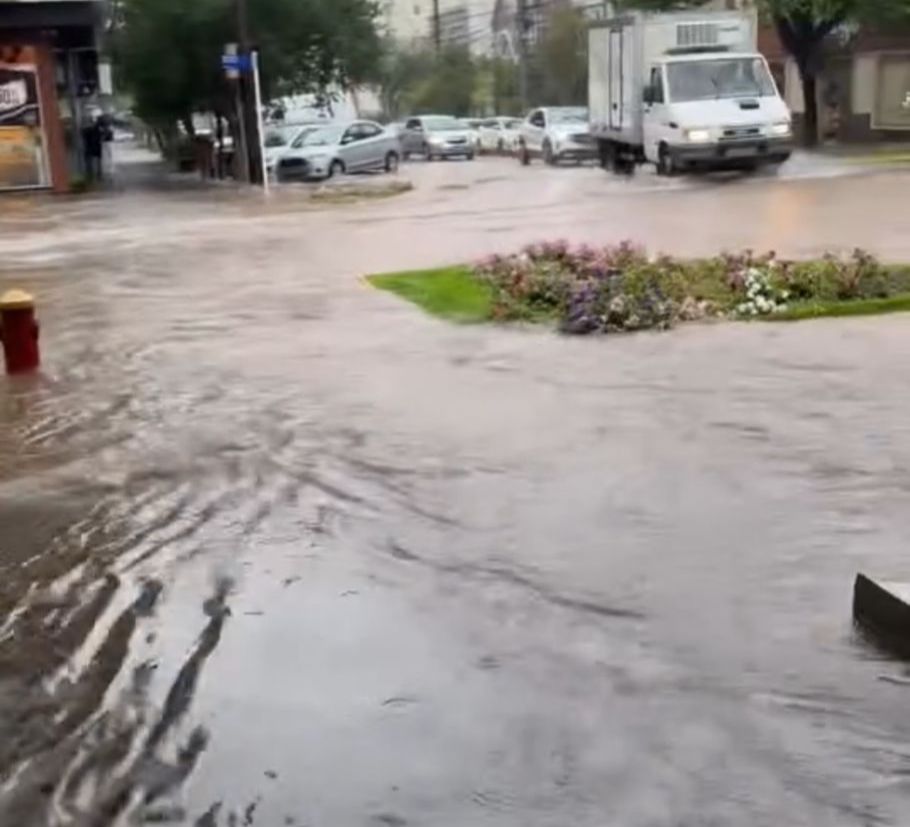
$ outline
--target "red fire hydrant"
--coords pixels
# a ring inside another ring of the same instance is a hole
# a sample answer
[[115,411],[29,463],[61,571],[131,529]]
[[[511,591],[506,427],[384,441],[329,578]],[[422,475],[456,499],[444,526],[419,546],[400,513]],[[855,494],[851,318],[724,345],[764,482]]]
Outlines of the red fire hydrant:
[[38,368],[40,362],[39,341],[39,327],[35,317],[34,299],[31,295],[21,290],[10,290],[0,295],[0,339],[2,343],[7,374],[12,374],[32,371]]

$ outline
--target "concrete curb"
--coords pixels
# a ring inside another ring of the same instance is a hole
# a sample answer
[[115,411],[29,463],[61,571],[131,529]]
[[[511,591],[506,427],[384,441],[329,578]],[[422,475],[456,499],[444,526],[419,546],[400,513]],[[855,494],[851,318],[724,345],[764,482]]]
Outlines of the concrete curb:
[[893,651],[910,657],[910,584],[878,582],[861,573],[855,579],[853,609],[855,621],[874,637],[878,643]]

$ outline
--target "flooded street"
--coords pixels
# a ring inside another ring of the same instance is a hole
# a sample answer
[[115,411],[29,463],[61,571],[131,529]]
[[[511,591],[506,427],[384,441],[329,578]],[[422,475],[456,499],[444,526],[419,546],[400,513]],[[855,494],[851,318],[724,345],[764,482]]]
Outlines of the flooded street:
[[226,826],[643,827],[904,825],[910,796],[910,692],[904,667],[859,640],[849,617],[855,572],[906,579],[910,481],[910,329],[907,315],[782,325],[700,324],[668,333],[576,340],[538,329],[452,326],[363,284],[364,274],[458,262],[555,236],[600,243],[632,238],[655,250],[694,255],[750,246],[796,256],[863,246],[888,260],[910,260],[906,222],[907,172],[865,173],[800,158],[782,179],[618,180],[593,169],[523,169],[510,160],[409,165],[415,191],[383,201],[316,206],[288,187],[267,203],[247,193],[138,188],[84,200],[0,200],[0,288],[19,286],[38,295],[44,365],[41,375],[0,381],[0,825],[98,827],[144,823]]

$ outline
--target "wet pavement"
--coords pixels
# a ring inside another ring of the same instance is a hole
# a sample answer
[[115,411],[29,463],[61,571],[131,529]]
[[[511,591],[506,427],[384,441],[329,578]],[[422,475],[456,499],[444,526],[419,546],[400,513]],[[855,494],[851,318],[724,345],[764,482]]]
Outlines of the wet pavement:
[[0,383],[0,825],[55,825],[459,825],[693,825],[902,825],[910,798],[910,726],[905,668],[859,640],[850,623],[850,591],[856,570],[905,579],[910,481],[910,340],[907,316],[783,325],[695,325],[672,333],[577,341],[534,329],[449,326],[361,283],[362,273],[458,261],[546,237],[605,242],[631,237],[668,252],[695,253],[750,246],[797,254],[863,245],[890,259],[910,258],[910,238],[902,230],[908,176],[805,161],[778,179],[616,180],[594,169],[522,169],[506,159],[408,166],[415,191],[382,202],[316,207],[289,187],[268,202],[233,191],[128,190],[88,200],[0,200],[0,287],[23,286],[39,294],[45,366],[40,376]]

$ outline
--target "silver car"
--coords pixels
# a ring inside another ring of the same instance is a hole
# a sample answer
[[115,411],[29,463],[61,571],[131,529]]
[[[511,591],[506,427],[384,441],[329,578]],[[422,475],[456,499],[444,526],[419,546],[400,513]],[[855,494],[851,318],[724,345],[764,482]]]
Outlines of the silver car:
[[409,118],[406,122],[404,132],[401,137],[403,157],[407,159],[410,155],[417,154],[422,155],[429,161],[441,158],[462,157],[468,160],[473,160],[476,150],[472,140],[470,128],[456,118],[449,116],[430,115]]
[[274,173],[278,160],[291,148],[299,148],[305,136],[311,132],[325,125],[324,123],[307,123],[305,124],[284,124],[267,127],[265,132],[264,145],[266,170],[270,174]]
[[393,132],[372,121],[356,121],[346,124],[324,126],[305,135],[298,143],[287,150],[277,161],[276,174],[279,181],[298,179],[326,179],[336,175],[374,169],[384,169],[388,172],[397,171],[401,154],[401,146],[398,136]]

